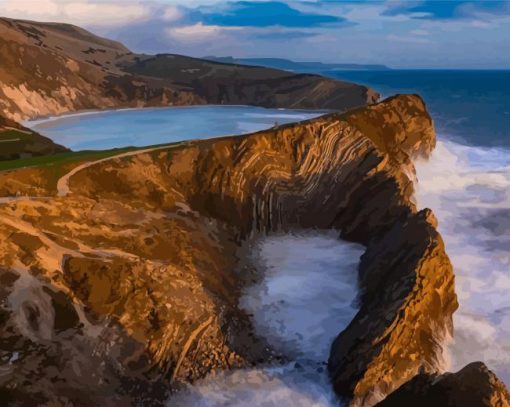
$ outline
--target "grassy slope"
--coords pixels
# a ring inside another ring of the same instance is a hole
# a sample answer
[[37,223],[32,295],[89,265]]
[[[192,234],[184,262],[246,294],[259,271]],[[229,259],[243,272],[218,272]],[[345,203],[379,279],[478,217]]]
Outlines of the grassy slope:
[[160,147],[176,148],[187,143],[178,142],[177,143],[138,147],[131,147],[112,149],[108,150],[67,152],[52,155],[4,161],[0,161],[0,197],[20,195],[35,196],[48,196],[53,195],[56,191],[56,186],[59,179],[74,168],[84,163],[111,157],[132,151],[142,150]]
[[15,160],[0,161],[0,171],[12,170],[27,167],[53,166],[57,167],[74,162],[81,162],[101,159],[138,149],[134,147],[128,147],[126,148],[122,148],[109,150],[66,152],[52,155],[33,157],[23,158]]
[[17,160],[32,156],[34,157],[39,156],[55,154],[69,151],[68,149],[53,142],[52,140],[37,133],[16,123],[0,117],[0,163],[4,160]]

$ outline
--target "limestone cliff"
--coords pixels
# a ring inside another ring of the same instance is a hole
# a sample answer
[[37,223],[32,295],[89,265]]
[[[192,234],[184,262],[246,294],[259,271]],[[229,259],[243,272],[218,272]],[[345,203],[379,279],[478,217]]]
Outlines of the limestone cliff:
[[363,86],[325,78],[317,75],[296,74],[273,69],[220,63],[175,55],[136,55],[119,43],[102,38],[75,26],[64,24],[35,22],[0,18],[0,52],[2,59],[0,66],[0,113],[17,120],[87,109],[102,109],[124,107],[164,106],[198,104],[246,104],[269,107],[328,109],[344,110],[374,102],[379,98],[375,91]]
[[[430,211],[417,213],[412,201],[413,154],[427,154],[435,144],[432,124],[422,101],[416,96],[397,96],[379,104],[344,114],[335,114],[250,135],[188,143],[106,161],[79,171],[68,180],[71,194],[63,197],[19,200],[0,206],[1,266],[3,307],[2,357],[12,361],[0,384],[6,397],[45,400],[76,405],[163,402],[167,388],[202,376],[214,369],[250,365],[270,358],[263,340],[247,334],[250,320],[237,307],[244,271],[239,262],[241,242],[257,234],[299,228],[335,228],[348,238],[368,245],[360,267],[361,311],[333,345],[330,366],[334,385],[339,394],[353,399],[353,404],[370,405],[424,368],[428,372],[437,370],[443,337],[451,327],[451,315],[456,306],[452,270]],[[20,387],[30,376],[31,384]],[[104,394],[115,394],[105,401]]]

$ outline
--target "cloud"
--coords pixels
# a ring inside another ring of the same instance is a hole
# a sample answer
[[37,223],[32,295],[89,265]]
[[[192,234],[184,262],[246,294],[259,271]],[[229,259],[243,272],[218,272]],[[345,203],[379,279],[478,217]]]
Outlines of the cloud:
[[252,37],[259,40],[276,41],[290,40],[303,39],[314,37],[320,35],[316,32],[310,31],[283,30],[276,30],[273,29],[269,30],[259,30],[252,33]]
[[184,16],[184,12],[178,7],[174,6],[170,6],[166,8],[165,9],[162,15],[162,19],[168,22],[172,22],[179,21]]
[[290,30],[283,27],[241,27],[210,25],[206,25],[202,23],[197,23],[193,25],[171,27],[167,27],[164,32],[172,39],[184,42],[197,42],[207,40],[216,40],[220,37],[226,38],[228,36],[233,36],[239,40],[243,40],[248,41],[252,40],[273,41],[291,40],[309,38],[318,35],[316,32],[308,30]]
[[119,4],[102,2],[90,3],[75,2],[67,4],[62,7],[63,14],[67,16],[78,24],[106,25],[111,26],[120,25],[137,20],[146,19],[150,17],[150,10],[142,5],[131,4]]
[[285,2],[275,1],[258,2],[256,1],[238,1],[226,3],[222,6],[201,9],[201,20],[206,24],[226,26],[264,27],[271,26],[298,27],[315,27],[322,26],[326,24],[339,24],[347,22],[344,18],[325,14],[308,13],[295,9]]
[[429,32],[425,30],[420,29],[410,30],[410,34],[416,36],[425,36],[429,35]]
[[206,39],[209,40],[219,37],[228,32],[242,30],[242,27],[225,27],[214,25],[205,25],[202,23],[198,23],[193,25],[166,28],[165,31],[168,36],[174,39],[177,39],[184,42],[193,42],[202,41]]
[[506,0],[484,1],[462,0],[440,1],[427,0],[418,2],[417,1],[390,3],[389,7],[383,14],[388,16],[405,15],[415,19],[436,20],[450,20],[475,18],[480,13],[488,14],[496,16],[510,13],[510,3]]
[[79,25],[107,26],[111,27],[118,26],[135,21],[138,21],[150,18],[151,14],[150,8],[141,4],[141,2],[101,1],[80,1],[58,0],[0,0],[0,14],[6,17],[44,21],[54,21],[71,23]]
[[43,18],[47,16],[53,16],[59,14],[59,5],[57,2],[50,0],[5,0],[0,2],[0,12],[2,16],[17,18]]

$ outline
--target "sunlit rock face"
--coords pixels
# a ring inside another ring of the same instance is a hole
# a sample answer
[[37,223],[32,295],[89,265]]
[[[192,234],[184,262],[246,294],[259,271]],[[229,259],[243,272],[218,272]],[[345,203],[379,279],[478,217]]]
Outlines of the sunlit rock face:
[[[29,283],[39,293],[35,302],[16,294],[18,285],[14,281],[4,293],[4,300],[11,305],[1,310],[9,328],[1,334],[9,343],[10,377],[3,385],[15,393],[28,374],[41,379],[22,389],[27,398],[40,393],[42,399],[54,400],[58,396],[80,405],[81,398],[105,405],[104,394],[113,394],[108,402],[167,402],[167,389],[178,389],[180,383],[198,380],[213,371],[262,364],[274,356],[275,347],[290,348],[291,344],[271,341],[246,310],[246,280],[254,266],[245,254],[245,244],[263,236],[309,229],[338,230],[343,238],[367,246],[359,266],[359,311],[344,331],[341,322],[329,356],[329,372],[335,391],[353,405],[372,405],[420,371],[435,372],[441,369],[442,343],[451,330],[451,316],[456,307],[452,269],[431,211],[417,212],[413,200],[414,155],[428,155],[435,143],[432,122],[419,96],[398,96],[376,105],[344,114],[334,114],[249,135],[196,142],[99,163],[76,173],[69,181],[69,196],[13,202],[0,207],[0,234],[6,243],[1,247],[0,262],[14,280],[30,274],[42,287]],[[64,294],[60,314],[66,310],[66,323],[61,323],[49,291]],[[86,370],[91,380],[85,391],[79,377]],[[100,362],[91,363],[86,356],[91,348]],[[59,368],[75,363],[73,371]]]

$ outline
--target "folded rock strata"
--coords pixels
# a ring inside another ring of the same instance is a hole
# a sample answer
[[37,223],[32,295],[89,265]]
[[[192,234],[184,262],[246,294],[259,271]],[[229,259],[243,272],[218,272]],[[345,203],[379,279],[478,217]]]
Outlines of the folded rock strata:
[[412,156],[429,154],[434,146],[433,125],[420,97],[402,94],[376,105],[243,136],[198,141],[99,163],[76,173],[69,181],[70,194],[66,197],[21,200],[0,206],[0,277],[3,283],[1,317],[5,327],[0,336],[7,375],[0,376],[0,384],[4,397],[46,400],[56,405],[119,405],[142,403],[156,405],[165,403],[167,390],[216,370],[271,361],[264,340],[251,334],[249,318],[237,308],[240,291],[253,266],[244,263],[240,244],[258,234],[306,228],[337,229],[343,237],[368,246],[360,265],[360,312],[332,346],[329,368],[336,392],[354,405],[373,405],[419,372],[435,373],[441,369],[442,342],[451,329],[451,317],[457,305],[453,284],[453,273],[431,210],[417,211],[412,201],[414,170]]

